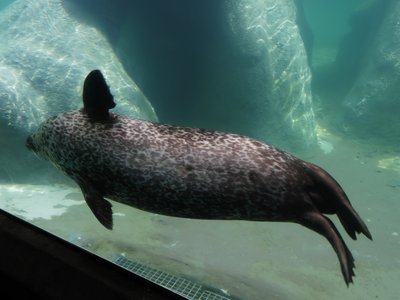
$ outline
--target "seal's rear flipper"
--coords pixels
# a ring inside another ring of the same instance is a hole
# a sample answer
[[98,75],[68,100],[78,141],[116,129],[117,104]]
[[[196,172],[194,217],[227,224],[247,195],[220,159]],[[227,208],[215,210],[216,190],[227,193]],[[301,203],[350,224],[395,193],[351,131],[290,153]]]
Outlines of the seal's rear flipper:
[[93,213],[100,223],[108,229],[112,231],[113,224],[112,211],[112,207],[111,203],[104,199],[100,192],[95,188],[87,181],[83,179],[76,180],[77,181],[83,193],[86,202]]
[[318,212],[310,212],[305,214],[303,218],[298,222],[302,225],[324,236],[330,243],[334,249],[339,259],[342,273],[347,286],[351,283],[353,283],[352,277],[355,275],[353,269],[355,267],[354,263],[354,259],[350,251],[344,242],[340,234],[333,223],[329,219]]
[[116,104],[113,102],[113,97],[107,84],[102,74],[99,70],[92,70],[87,76],[84,82],[83,95],[83,102],[84,106],[83,111],[88,115],[91,120],[96,121],[104,121],[108,119],[109,115],[108,110],[114,108]]
[[372,241],[372,237],[366,225],[354,209],[351,204],[347,196],[337,181],[323,169],[310,163],[305,163],[304,166],[307,173],[312,179],[315,185],[310,188],[311,192],[309,195],[312,201],[316,206],[320,212],[328,214],[336,214],[346,231],[352,239],[356,240],[356,233],[362,233]]

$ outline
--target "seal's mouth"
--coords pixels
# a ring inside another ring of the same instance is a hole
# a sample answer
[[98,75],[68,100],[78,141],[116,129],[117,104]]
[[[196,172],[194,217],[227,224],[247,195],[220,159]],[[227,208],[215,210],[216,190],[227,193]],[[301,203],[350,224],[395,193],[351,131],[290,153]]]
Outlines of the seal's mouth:
[[35,148],[32,137],[30,135],[26,140],[26,144],[25,144],[28,150],[29,149],[31,151],[35,152]]

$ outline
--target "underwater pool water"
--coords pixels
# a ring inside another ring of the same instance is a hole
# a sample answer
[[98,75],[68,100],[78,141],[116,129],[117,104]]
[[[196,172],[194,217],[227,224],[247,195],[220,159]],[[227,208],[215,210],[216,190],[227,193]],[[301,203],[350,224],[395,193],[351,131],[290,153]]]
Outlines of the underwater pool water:
[[[0,39],[7,41],[0,46],[0,208],[111,261],[118,255],[149,267],[210,288],[229,299],[394,299],[400,294],[400,228],[397,223],[400,210],[400,129],[394,117],[400,113],[399,98],[395,98],[397,86],[390,81],[399,77],[400,54],[388,30],[400,31],[390,24],[400,17],[400,6],[393,0],[381,5],[376,1],[336,1],[334,5],[315,1],[241,0],[236,2],[190,1],[106,1],[42,0],[38,1],[18,0],[0,3]],[[220,130],[243,134],[271,143],[327,170],[342,186],[354,207],[371,231],[373,242],[360,235],[355,242],[348,236],[336,217],[329,216],[337,226],[355,259],[355,282],[347,288],[343,280],[336,254],[324,238],[297,224],[285,223],[181,219],[150,213],[113,201],[113,231],[105,229],[92,214],[76,184],[44,160],[40,160],[25,148],[25,139],[43,120],[55,114],[80,107],[83,80],[89,71],[98,67],[111,82],[110,87],[120,114],[174,124]],[[378,25],[376,31],[367,26],[360,32],[360,25],[367,20]],[[326,22],[323,16],[329,12],[329,4],[336,21]],[[359,45],[368,45],[369,50],[359,49],[348,41],[358,41]],[[371,11],[376,11],[376,19],[371,20]],[[356,51],[362,59],[354,59]]]

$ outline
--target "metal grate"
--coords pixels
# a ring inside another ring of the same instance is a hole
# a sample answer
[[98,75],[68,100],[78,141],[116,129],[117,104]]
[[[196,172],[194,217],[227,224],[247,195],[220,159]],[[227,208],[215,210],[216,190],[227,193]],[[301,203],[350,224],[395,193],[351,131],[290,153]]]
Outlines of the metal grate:
[[206,289],[205,287],[201,285],[180,277],[152,268],[128,259],[121,255],[117,255],[113,261],[116,264],[131,272],[157,284],[182,296],[190,300],[231,300],[231,299]]

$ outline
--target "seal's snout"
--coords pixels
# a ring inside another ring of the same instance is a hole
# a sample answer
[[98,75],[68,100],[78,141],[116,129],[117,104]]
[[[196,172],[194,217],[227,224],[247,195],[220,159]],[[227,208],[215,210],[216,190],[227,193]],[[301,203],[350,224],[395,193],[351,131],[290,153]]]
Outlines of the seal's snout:
[[35,151],[35,148],[32,137],[30,135],[26,140],[26,145],[27,149],[29,149],[31,151]]

